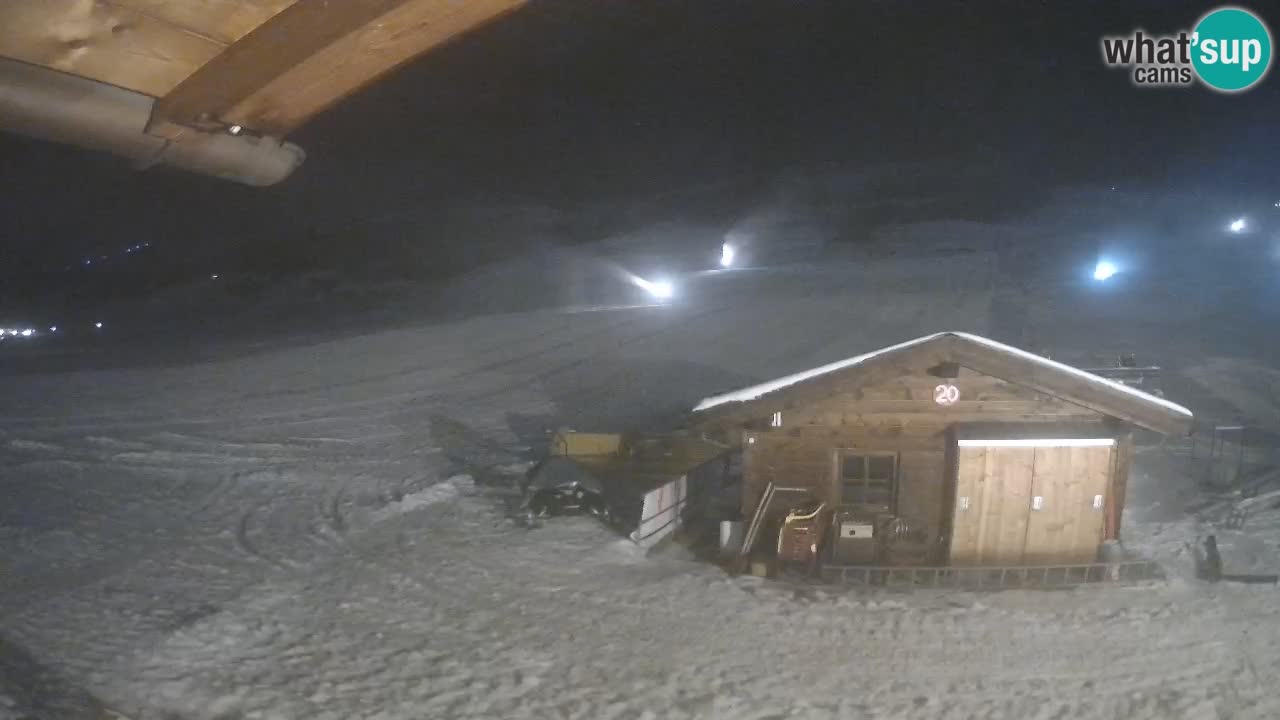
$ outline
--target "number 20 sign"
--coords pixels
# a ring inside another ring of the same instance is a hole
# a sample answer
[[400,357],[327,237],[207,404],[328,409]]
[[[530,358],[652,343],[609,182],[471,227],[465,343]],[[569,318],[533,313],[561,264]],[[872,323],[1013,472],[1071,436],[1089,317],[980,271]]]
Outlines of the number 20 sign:
[[935,403],[945,406],[954,404],[960,399],[960,392],[958,387],[952,384],[939,384],[934,390],[934,399]]

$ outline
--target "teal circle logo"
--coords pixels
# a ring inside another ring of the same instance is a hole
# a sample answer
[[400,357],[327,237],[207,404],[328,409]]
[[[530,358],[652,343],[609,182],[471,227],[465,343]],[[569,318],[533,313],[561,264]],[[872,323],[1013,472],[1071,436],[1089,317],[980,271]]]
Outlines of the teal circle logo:
[[1216,9],[1205,15],[1194,28],[1192,42],[1192,63],[1200,79],[1211,88],[1224,92],[1236,92],[1246,90],[1260,81],[1266,74],[1271,63],[1272,43],[1268,28],[1259,17],[1246,10],[1233,7]]

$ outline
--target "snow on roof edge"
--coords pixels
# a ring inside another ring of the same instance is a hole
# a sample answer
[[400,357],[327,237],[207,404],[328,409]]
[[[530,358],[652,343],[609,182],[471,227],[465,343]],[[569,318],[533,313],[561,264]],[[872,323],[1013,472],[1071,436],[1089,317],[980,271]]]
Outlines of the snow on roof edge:
[[838,361],[752,386],[702,399],[692,411],[696,413],[729,403],[750,401],[806,380],[860,364],[874,357],[923,343],[947,335],[955,336],[1033,361],[1043,366],[1079,377],[1093,383],[1121,392],[1192,418],[1194,413],[1182,406],[1123,384],[1012,346],[970,333],[960,332],[939,332],[880,349],[872,352]]
[[764,395],[806,380],[859,364],[874,357],[916,345],[942,336],[949,333],[935,333],[874,351],[755,385],[703,399],[692,411],[697,412],[730,402],[742,402],[756,399]]
[[1008,345],[977,335],[961,332],[951,332],[950,334],[1000,350],[1036,362],[1041,365],[1074,375],[1086,380],[1133,396],[1141,400],[1158,405],[1188,417],[1193,417],[1192,411],[1185,407],[1160,397],[1155,396],[1119,382],[1111,380],[1063,363]]

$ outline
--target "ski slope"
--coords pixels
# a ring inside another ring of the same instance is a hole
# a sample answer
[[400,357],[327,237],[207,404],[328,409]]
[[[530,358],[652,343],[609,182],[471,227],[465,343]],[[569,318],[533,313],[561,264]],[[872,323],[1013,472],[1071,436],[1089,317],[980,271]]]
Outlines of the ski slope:
[[[1188,516],[1154,521],[1126,517],[1130,541],[1169,564],[1172,579],[1158,585],[1069,591],[860,593],[731,577],[674,549],[648,558],[588,519],[565,519],[529,531],[507,519],[515,482],[549,427],[662,427],[706,396],[952,327],[1011,341],[1009,295],[998,287],[995,264],[982,258],[896,261],[719,276],[664,307],[547,308],[322,336],[287,347],[221,352],[212,360],[0,375],[0,568],[0,717],[106,717],[104,707],[130,718],[749,718],[1275,718],[1280,702],[1270,689],[1280,670],[1280,608],[1274,587],[1204,586],[1186,578],[1185,543],[1202,530]],[[1157,501],[1183,451],[1176,443],[1140,454],[1132,509]],[[1052,306],[1024,293],[1017,317],[1042,317]],[[1084,328],[1089,307],[1075,303],[1070,322]]]

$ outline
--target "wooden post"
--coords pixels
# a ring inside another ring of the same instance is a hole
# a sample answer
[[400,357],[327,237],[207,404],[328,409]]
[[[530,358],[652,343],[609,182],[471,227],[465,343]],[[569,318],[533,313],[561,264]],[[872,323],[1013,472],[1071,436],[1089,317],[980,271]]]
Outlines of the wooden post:
[[1118,436],[1115,448],[1116,456],[1113,468],[1105,522],[1104,540],[1119,540],[1122,515],[1127,493],[1127,486],[1134,447],[1132,428],[1126,428],[1124,432]]

